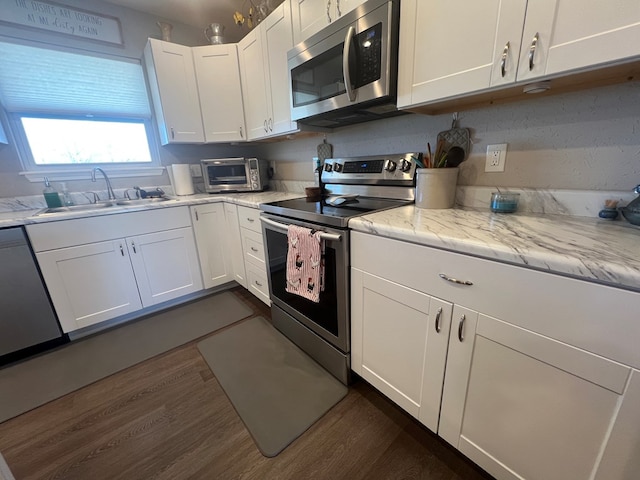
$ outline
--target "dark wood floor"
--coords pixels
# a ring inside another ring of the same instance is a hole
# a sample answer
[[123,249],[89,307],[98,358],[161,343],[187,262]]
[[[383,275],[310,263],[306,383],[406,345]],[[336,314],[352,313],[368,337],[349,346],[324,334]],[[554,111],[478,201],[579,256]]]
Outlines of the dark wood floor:
[[[275,458],[266,458],[260,454],[217,381],[200,355],[195,341],[125,370],[8,421],[0,424],[0,450],[17,480],[42,479],[116,480],[121,479],[257,479],[391,479],[476,480],[489,478],[429,431],[362,380],[352,385],[346,398]],[[256,315],[269,316],[269,309],[239,287],[234,293],[253,308]]]

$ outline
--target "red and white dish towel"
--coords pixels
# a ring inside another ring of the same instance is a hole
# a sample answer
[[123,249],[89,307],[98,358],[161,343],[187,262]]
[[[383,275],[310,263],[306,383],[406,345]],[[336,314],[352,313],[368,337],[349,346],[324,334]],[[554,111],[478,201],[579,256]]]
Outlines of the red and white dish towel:
[[316,303],[319,302],[320,292],[324,290],[324,242],[321,238],[321,232],[294,225],[288,225],[288,244],[286,278],[286,292],[296,294]]

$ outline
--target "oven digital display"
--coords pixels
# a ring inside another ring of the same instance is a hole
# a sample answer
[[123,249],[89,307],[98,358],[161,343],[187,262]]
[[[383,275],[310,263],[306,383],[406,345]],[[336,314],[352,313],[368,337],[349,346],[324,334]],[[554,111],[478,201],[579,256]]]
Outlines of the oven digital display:
[[345,162],[343,170],[343,173],[381,173],[383,170],[385,161],[383,159],[379,160],[353,161]]

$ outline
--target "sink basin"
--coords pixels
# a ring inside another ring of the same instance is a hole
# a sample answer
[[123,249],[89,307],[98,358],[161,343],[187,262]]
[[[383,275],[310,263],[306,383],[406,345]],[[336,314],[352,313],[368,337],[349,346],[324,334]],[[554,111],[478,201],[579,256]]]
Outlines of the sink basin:
[[154,198],[132,199],[125,199],[116,201],[116,205],[122,206],[135,205],[143,205],[164,202],[172,199],[165,197],[152,197]]
[[51,208],[47,208],[37,213],[37,215],[49,214],[71,212],[78,212],[87,211],[98,210],[114,206],[115,204],[110,201],[108,202],[100,202],[93,204],[86,204],[67,206],[55,207]]

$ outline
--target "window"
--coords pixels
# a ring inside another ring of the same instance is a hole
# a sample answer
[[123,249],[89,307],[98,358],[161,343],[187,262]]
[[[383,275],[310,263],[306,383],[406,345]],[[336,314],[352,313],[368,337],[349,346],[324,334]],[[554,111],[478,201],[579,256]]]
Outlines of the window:
[[142,68],[138,60],[46,48],[0,41],[0,101],[7,113],[24,169],[33,173],[53,175],[57,172],[70,172],[87,169],[87,164],[105,166],[119,174],[151,167],[160,167],[150,109]]

